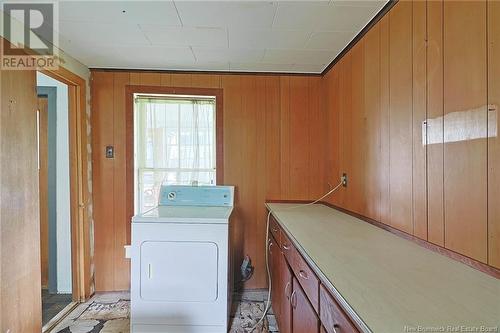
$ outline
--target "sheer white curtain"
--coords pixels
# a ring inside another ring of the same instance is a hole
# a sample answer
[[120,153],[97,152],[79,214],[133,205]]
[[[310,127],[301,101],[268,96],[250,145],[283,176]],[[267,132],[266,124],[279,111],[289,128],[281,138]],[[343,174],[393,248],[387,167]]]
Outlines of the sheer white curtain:
[[215,185],[216,165],[215,124],[215,99],[183,98],[156,96],[152,97],[138,96],[135,100],[135,131],[134,136],[135,140],[136,194],[136,212],[142,212],[157,205],[160,184],[205,185]]

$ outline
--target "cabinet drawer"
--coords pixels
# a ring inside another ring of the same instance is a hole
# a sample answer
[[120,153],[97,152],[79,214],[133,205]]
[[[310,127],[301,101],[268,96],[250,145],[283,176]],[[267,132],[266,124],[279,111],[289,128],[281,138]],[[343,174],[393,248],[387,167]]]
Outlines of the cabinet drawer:
[[293,272],[315,310],[318,314],[319,304],[319,280],[315,274],[291,242],[285,233],[283,231],[281,235],[282,243],[282,250]]
[[280,246],[281,239],[280,236],[280,228],[278,223],[272,215],[270,217],[269,226],[269,230],[270,232],[278,243],[278,246]]
[[320,290],[320,319],[323,326],[324,326],[327,333],[357,333],[359,332],[351,321],[345,313],[340,307],[323,285],[321,285]]
[[280,228],[280,246],[285,257],[290,265],[293,265],[291,264],[292,258],[292,251],[294,247],[292,243],[284,231]]

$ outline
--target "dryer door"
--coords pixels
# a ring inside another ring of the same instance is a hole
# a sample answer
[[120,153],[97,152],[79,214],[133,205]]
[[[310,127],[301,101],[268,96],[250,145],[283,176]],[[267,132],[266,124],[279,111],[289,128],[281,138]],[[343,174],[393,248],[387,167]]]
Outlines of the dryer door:
[[218,294],[218,248],[216,243],[212,242],[190,241],[147,241],[141,244],[141,273],[140,294],[142,299],[150,301],[185,302],[213,302],[217,300]]

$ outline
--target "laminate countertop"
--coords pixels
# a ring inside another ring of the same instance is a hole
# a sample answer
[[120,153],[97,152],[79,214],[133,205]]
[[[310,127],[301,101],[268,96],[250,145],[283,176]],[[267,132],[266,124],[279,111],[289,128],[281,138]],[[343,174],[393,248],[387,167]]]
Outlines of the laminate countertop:
[[359,219],[324,205],[318,204],[296,208],[297,204],[267,203],[268,208],[299,251],[325,284],[340,301],[350,315],[368,332],[384,333],[401,332],[500,332],[500,280],[447,257],[427,249]]

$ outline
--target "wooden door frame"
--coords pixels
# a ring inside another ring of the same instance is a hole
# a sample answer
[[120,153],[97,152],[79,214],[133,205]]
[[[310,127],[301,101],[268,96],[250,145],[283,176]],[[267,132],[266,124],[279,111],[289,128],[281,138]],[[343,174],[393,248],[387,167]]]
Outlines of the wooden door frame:
[[[216,185],[222,185],[224,182],[223,121],[223,89],[219,88],[203,88],[181,87],[155,86],[137,85],[127,85],[125,90],[126,122],[126,182],[127,204],[126,206],[127,218],[131,218],[134,212],[134,94],[154,94],[177,95],[210,96],[215,96],[216,100]],[[130,242],[130,229],[127,232],[127,238]]]
[[90,196],[87,185],[88,181],[87,168],[88,163],[87,148],[87,137],[86,100],[87,82],[79,76],[64,68],[60,67],[55,70],[41,70],[40,72],[67,85],[68,89],[69,148],[70,174],[70,202],[72,277],[72,297],[74,302],[81,302],[89,298],[93,292],[91,287],[93,282],[91,267],[91,254],[90,250],[91,234],[91,227],[87,209],[90,202]]

